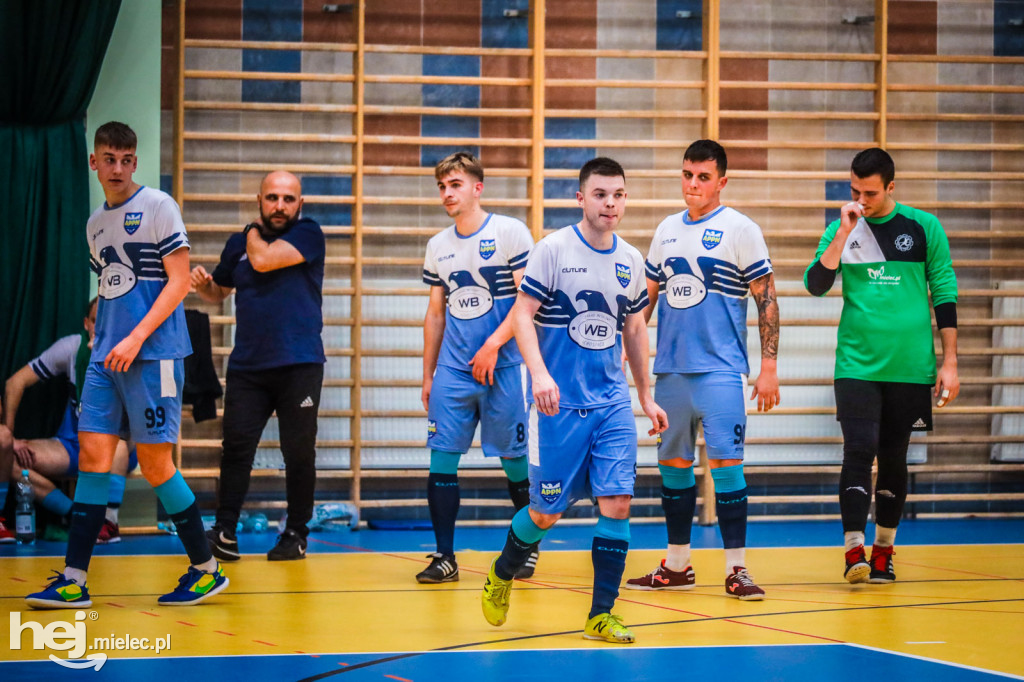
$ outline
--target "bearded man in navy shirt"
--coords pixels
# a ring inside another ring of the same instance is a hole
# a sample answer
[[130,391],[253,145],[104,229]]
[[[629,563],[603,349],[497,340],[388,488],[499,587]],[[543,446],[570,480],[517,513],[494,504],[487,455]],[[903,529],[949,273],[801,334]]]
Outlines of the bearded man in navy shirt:
[[322,340],[322,288],[325,259],[325,239],[319,223],[302,216],[301,181],[291,173],[276,170],[264,177],[257,197],[260,219],[229,238],[212,276],[200,265],[191,271],[191,282],[199,296],[207,302],[220,302],[235,292],[236,329],[235,344],[228,362],[223,424],[223,449],[216,525],[206,533],[214,555],[226,562],[240,559],[235,530],[248,488],[256,450],[268,419],[276,410],[286,474],[287,525],[266,557],[270,560],[304,559],[315,488],[315,440],[325,358]]

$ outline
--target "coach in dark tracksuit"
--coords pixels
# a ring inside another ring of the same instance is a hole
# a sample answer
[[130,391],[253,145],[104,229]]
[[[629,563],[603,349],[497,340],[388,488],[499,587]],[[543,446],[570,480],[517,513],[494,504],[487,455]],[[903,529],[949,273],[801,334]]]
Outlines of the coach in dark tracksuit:
[[207,533],[214,556],[227,561],[240,559],[235,530],[248,488],[255,455],[263,429],[272,413],[277,412],[281,446],[286,471],[287,526],[268,555],[269,560],[304,559],[315,488],[315,440],[325,357],[322,342],[322,287],[325,259],[325,239],[318,222],[300,216],[302,204],[300,180],[290,173],[276,170],[263,179],[258,197],[261,220],[230,236],[212,276],[199,265],[190,274],[197,293],[208,302],[221,302],[235,290],[236,324],[235,345],[228,362],[223,425],[223,451],[216,525]]

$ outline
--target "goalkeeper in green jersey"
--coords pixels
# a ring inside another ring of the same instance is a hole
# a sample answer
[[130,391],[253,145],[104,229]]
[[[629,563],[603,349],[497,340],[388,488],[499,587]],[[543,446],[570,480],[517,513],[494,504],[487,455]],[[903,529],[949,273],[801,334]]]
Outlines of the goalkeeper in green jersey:
[[[846,552],[845,578],[850,582],[892,583],[895,579],[892,560],[894,539],[907,494],[907,453],[911,432],[932,429],[932,398],[940,409],[954,400],[959,392],[957,361],[957,285],[945,232],[936,217],[893,200],[895,168],[892,158],[883,149],[871,148],[856,154],[851,167],[851,202],[842,207],[839,219],[829,224],[803,280],[810,294],[824,296],[842,271],[843,308],[838,330],[834,385],[837,411],[844,438],[839,497]],[[871,499],[871,466],[877,456],[878,464],[875,498],[876,533],[870,559],[864,551],[865,531]],[[937,369],[930,310],[935,314],[943,351],[942,364]]]

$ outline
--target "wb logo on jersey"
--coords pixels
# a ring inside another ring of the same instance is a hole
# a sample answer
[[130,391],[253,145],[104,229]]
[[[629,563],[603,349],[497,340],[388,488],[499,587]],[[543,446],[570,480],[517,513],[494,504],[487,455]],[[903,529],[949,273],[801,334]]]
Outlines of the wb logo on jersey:
[[141,221],[143,216],[143,212],[130,212],[125,214],[124,221],[124,228],[127,234],[131,235],[135,233],[141,225]]
[[722,231],[709,229],[705,229],[702,239],[702,243],[705,249],[709,250],[713,249],[721,243],[723,235]]
[[437,426],[435,420],[428,420],[427,425],[427,435],[428,439],[432,438],[437,435]]
[[631,272],[630,267],[622,264],[617,263],[615,264],[616,270],[616,276],[621,286],[624,288],[628,286],[631,280]]
[[492,257],[496,251],[496,244],[494,239],[482,239],[479,244],[479,252],[482,258],[486,260]]

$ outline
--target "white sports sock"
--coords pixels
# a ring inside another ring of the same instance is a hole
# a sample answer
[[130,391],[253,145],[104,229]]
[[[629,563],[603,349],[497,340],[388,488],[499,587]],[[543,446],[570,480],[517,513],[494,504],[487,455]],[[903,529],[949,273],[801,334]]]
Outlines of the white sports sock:
[[105,518],[113,524],[118,524],[119,512],[119,508],[106,507]]
[[670,545],[667,546],[667,553],[664,566],[668,569],[674,572],[681,572],[690,564],[691,544],[679,545]]
[[845,550],[848,551],[864,544],[865,538],[864,533],[859,531],[852,531],[850,532],[844,532],[844,538]]
[[73,581],[78,585],[82,587],[86,585],[87,572],[82,570],[69,567],[66,566],[62,574],[68,579]]
[[897,529],[895,528],[886,528],[876,524],[876,531],[874,544],[880,547],[889,547],[893,545]]
[[213,573],[217,569],[218,563],[217,559],[215,557],[211,557],[208,561],[201,564],[196,564],[192,566],[199,570],[209,573]]
[[734,567],[745,567],[745,550],[744,546],[739,548],[725,549],[726,565],[726,576],[732,575]]

